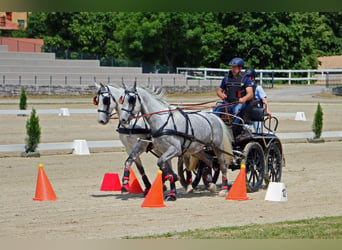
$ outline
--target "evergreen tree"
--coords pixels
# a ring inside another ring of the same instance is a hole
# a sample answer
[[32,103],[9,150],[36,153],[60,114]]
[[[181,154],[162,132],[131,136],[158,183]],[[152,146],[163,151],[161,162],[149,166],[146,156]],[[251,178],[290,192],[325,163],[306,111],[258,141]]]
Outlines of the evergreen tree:
[[318,103],[316,112],[314,117],[314,121],[312,127],[312,131],[313,131],[315,135],[314,139],[319,139],[321,135],[322,131],[323,123],[323,112],[320,103]]
[[19,106],[20,110],[26,110],[27,104],[27,99],[24,87],[22,87],[21,92]]
[[37,148],[40,141],[41,129],[39,123],[39,118],[40,117],[36,116],[36,111],[33,107],[30,118],[27,120],[26,125],[27,135],[26,140],[25,138],[26,143],[25,147],[26,153],[31,152],[35,152],[36,148]]

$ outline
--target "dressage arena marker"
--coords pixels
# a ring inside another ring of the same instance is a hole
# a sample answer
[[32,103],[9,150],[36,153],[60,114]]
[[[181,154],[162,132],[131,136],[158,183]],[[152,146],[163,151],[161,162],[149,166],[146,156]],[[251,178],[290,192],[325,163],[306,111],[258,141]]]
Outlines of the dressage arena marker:
[[61,108],[60,111],[59,116],[70,116],[70,113],[68,108]]
[[130,171],[129,182],[129,193],[140,194],[138,193],[143,193],[143,191],[140,185],[138,180],[135,175],[135,173],[134,173],[132,168],[130,166],[129,171]]
[[242,164],[240,169],[241,169],[238,175],[226,197],[226,200],[251,200],[251,199],[247,197],[246,186],[246,181],[245,168],[246,168],[244,164]]
[[295,120],[300,121],[306,121],[306,117],[304,112],[297,112],[295,118]]
[[154,208],[159,207],[166,207],[165,203],[164,205],[163,194],[163,190],[162,175],[162,171],[158,169],[158,173],[156,178],[151,187],[151,188],[145,198],[143,203],[142,203],[141,207],[150,207]]
[[284,183],[274,182],[270,182],[266,193],[265,200],[270,201],[279,201],[284,202],[288,200],[287,195],[286,187]]
[[45,173],[43,166],[43,164],[39,164],[38,167],[39,167],[37,181],[35,197],[33,200],[40,201],[53,201],[57,200],[57,198],[49,181]]
[[106,173],[103,180],[100,191],[121,191],[121,185],[119,177],[120,176],[116,173]]
[[87,142],[86,140],[74,140],[73,143],[73,154],[80,155],[88,155],[90,154]]

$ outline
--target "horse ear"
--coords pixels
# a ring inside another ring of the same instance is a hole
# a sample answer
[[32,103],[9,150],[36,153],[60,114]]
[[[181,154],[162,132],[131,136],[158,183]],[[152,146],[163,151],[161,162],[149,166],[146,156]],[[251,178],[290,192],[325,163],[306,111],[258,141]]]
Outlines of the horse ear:
[[126,84],[125,86],[124,82],[122,82],[122,85],[125,90],[126,90]]
[[100,87],[101,87],[98,83],[94,82],[95,85],[98,90]]
[[136,87],[137,83],[135,80],[134,83],[133,89],[136,91]]

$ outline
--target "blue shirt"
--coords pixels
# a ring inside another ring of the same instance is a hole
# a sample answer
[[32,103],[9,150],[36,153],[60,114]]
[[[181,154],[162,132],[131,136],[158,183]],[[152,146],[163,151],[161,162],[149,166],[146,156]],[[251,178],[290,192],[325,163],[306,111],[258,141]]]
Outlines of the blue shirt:
[[261,100],[263,98],[267,98],[267,96],[263,89],[260,85],[258,85],[255,90],[255,99],[257,100]]

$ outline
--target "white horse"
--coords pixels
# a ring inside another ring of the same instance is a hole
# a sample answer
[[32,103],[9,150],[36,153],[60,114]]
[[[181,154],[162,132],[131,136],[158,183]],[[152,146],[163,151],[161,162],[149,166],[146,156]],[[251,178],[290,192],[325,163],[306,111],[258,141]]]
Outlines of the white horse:
[[[190,157],[190,165],[192,166],[201,160],[208,165],[212,164],[210,155],[205,153],[204,148],[212,149],[216,156],[219,164],[222,175],[222,189],[219,195],[224,196],[228,192],[227,169],[226,164],[230,164],[233,158],[231,133],[221,119],[214,114],[202,112],[185,112],[179,109],[173,111],[163,99],[157,97],[144,88],[137,88],[134,82],[134,86],[129,89],[125,89],[125,91],[121,96],[119,101],[122,105],[120,119],[120,123],[124,126],[128,126],[138,114],[146,115],[145,119],[150,126],[153,144],[156,149],[162,154],[157,163],[159,167],[163,172],[163,176],[167,165],[171,166],[171,159],[177,156],[179,157],[186,155]],[[176,198],[176,190],[171,189],[168,196],[175,200]],[[216,189],[216,185],[211,182],[210,187],[211,190]]]
[[[116,130],[119,132],[119,137],[124,146],[126,151],[129,156],[125,163],[125,167],[122,182],[122,193],[128,193],[129,169],[134,160],[134,162],[142,178],[145,188],[144,194],[146,195],[151,186],[150,182],[146,175],[139,155],[144,152],[147,152],[150,143],[148,141],[140,140],[140,138],[146,138],[146,136],[150,131],[143,119],[137,119],[127,126],[126,128],[120,127]],[[97,94],[94,98],[94,104],[98,106],[98,123],[105,125],[108,123],[114,111],[120,116],[121,112],[121,106],[118,101],[120,96],[124,90],[123,88],[100,84],[95,83],[97,90]]]

